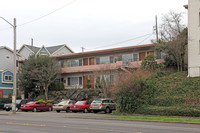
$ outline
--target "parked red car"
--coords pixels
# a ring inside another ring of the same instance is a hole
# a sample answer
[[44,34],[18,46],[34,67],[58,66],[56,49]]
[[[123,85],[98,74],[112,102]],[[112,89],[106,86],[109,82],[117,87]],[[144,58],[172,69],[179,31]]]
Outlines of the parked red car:
[[32,101],[25,104],[22,104],[21,107],[21,111],[30,111],[37,112],[38,110],[43,111],[52,111],[52,105],[49,105],[43,102],[39,101]]
[[79,101],[74,104],[70,106],[70,110],[73,112],[84,111],[82,112],[86,113],[90,112],[90,106],[92,101],[86,100],[82,101]]

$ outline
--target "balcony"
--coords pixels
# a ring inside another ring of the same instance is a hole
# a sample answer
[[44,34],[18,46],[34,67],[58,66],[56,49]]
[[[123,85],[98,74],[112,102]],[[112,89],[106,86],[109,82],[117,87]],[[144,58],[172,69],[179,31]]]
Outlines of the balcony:
[[[122,61],[117,61],[116,63],[104,64],[95,65],[81,66],[71,67],[67,67],[61,68],[61,73],[73,73],[88,72],[100,71],[111,70],[115,70],[119,69],[123,67],[134,68],[139,68],[141,65],[141,61],[139,61],[129,62],[128,65],[124,65]],[[162,59],[157,59],[156,61],[159,63],[163,63],[165,61]]]

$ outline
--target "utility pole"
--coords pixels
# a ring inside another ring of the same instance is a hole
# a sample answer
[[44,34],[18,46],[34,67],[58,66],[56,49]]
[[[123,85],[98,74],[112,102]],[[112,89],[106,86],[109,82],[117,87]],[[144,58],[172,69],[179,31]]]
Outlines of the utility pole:
[[0,17],[2,19],[7,22],[7,23],[13,27],[13,34],[14,40],[13,38],[14,49],[13,64],[14,62],[13,77],[13,89],[12,104],[12,108],[13,114],[16,114],[16,26],[17,28],[16,23],[16,18],[13,19],[13,24],[12,24],[8,21],[2,17]]
[[158,30],[157,19],[157,15],[155,16],[156,26],[156,38],[157,44],[159,40],[158,39]]
[[83,53],[85,48],[83,47],[82,47],[81,48]]

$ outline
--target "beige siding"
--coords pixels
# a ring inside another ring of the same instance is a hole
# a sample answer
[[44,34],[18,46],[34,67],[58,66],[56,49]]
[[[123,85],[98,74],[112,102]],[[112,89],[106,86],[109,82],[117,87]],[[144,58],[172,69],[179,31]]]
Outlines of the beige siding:
[[188,76],[192,77],[199,76],[200,76],[200,42],[200,27],[199,23],[200,4],[200,0],[188,0],[189,4],[188,2]]
[[33,52],[31,52],[28,48],[24,47],[23,48],[20,52],[19,54],[24,55],[22,56],[26,59],[28,59],[29,56],[33,54]]
[[53,54],[52,56],[62,55],[71,54],[72,53],[68,48],[64,47],[63,48],[58,50],[54,53]]

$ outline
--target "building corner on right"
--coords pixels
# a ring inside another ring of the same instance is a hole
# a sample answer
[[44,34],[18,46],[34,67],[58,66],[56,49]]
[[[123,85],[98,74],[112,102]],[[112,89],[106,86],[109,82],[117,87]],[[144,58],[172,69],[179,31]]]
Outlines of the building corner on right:
[[188,5],[184,7],[188,9],[188,77],[195,77],[200,76],[200,0],[188,0]]

